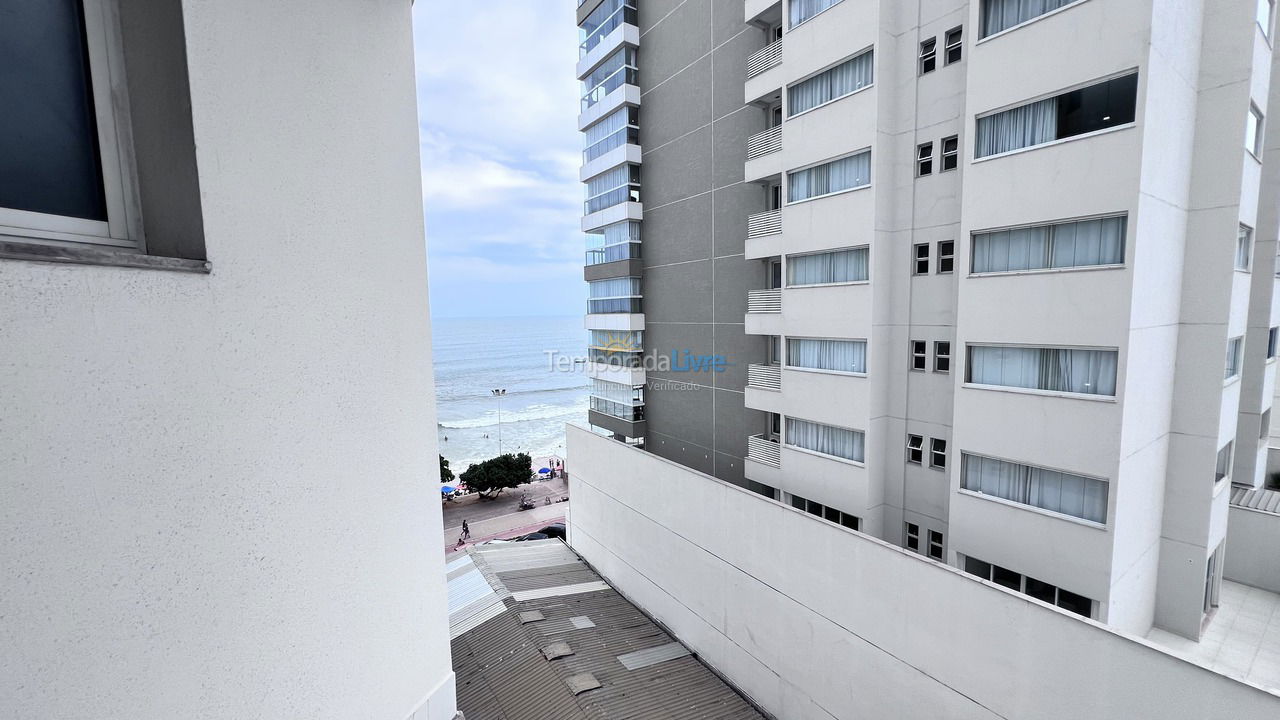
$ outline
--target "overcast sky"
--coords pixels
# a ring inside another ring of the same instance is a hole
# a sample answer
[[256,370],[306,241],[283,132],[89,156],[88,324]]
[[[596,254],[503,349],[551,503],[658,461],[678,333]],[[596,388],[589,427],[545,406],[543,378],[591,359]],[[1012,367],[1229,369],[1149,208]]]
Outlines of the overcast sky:
[[581,163],[581,138],[576,129],[578,85],[574,77],[578,41],[573,0],[495,0],[456,2],[418,0],[414,7],[421,148],[432,310],[435,317],[583,314],[586,288],[582,278],[583,242],[579,227],[583,191],[576,174]]

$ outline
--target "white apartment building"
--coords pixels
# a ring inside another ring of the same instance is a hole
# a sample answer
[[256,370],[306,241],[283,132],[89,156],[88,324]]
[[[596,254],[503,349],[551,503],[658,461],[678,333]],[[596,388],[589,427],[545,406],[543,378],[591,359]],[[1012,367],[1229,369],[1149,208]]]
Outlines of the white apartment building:
[[226,719],[293,718],[449,720],[455,716],[438,500],[434,489],[438,471],[410,1],[288,0],[0,2],[0,537],[0,718]]
[[[641,435],[654,453],[1128,633],[1146,634],[1154,627],[1197,640],[1213,620],[1223,579],[1231,488],[1263,489],[1278,463],[1269,454],[1280,309],[1274,289],[1280,174],[1269,150],[1280,142],[1269,122],[1275,20],[1272,0],[922,0],[711,0],[705,3],[582,2],[584,100],[579,123],[587,138],[582,177],[588,188],[583,230],[605,236],[593,247],[636,249],[587,261],[592,301],[634,301],[605,314],[594,304],[586,322],[593,331],[644,333],[643,351],[664,353],[702,340],[679,326],[707,326],[713,347],[739,365],[740,410],[727,409],[734,391],[711,382],[707,392],[661,393],[635,374],[598,380],[590,422],[624,438]],[[594,405],[605,400],[644,409],[645,427],[614,427]],[[706,258],[689,255],[705,235],[712,239]]]

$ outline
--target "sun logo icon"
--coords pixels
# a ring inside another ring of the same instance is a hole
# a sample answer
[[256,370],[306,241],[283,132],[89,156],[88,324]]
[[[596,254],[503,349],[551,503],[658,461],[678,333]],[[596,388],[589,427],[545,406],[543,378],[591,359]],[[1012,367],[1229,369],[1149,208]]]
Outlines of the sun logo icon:
[[632,338],[629,334],[616,334],[611,332],[603,337],[604,342],[599,348],[607,353],[628,352],[634,352],[639,350]]

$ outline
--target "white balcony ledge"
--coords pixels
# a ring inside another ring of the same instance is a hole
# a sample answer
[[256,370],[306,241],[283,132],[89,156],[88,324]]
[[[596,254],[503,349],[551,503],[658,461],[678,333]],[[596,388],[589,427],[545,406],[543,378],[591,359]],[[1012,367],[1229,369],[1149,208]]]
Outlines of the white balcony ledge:
[[643,220],[643,204],[635,202],[624,202],[604,209],[583,217],[581,223],[581,230],[587,232],[626,220]]
[[622,23],[606,36],[594,47],[578,61],[576,68],[577,77],[580,81],[623,45],[638,46],[640,34],[637,26],[626,23]]
[[579,172],[581,182],[586,182],[591,178],[625,163],[636,164],[642,164],[642,154],[640,146],[633,144],[624,144],[582,165]]
[[581,132],[624,105],[630,105],[638,107],[641,105],[641,92],[639,86],[624,83],[597,102],[578,116],[578,128]]

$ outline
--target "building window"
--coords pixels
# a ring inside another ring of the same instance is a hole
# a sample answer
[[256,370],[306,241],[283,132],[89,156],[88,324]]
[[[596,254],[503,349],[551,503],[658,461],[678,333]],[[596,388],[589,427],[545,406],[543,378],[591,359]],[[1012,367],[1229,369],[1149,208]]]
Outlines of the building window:
[[793,28],[838,3],[842,0],[790,0],[789,4],[790,10],[790,24]]
[[831,507],[791,494],[790,501],[792,506],[800,510],[828,521],[856,531],[860,529],[860,518]]
[[1024,0],[984,0],[982,7],[982,37],[988,37],[1057,9],[1084,0],[1038,0],[1031,2]]
[[932,438],[930,449],[930,468],[946,469],[946,441],[942,439]]
[[788,116],[793,116],[848,95],[871,85],[873,81],[873,68],[874,58],[873,51],[869,50],[855,57],[841,63],[814,76],[789,86],[787,90]]
[[1271,415],[1271,410],[1267,409],[1261,414],[1260,421],[1260,431],[1259,440],[1265,440],[1269,436]]
[[976,273],[993,273],[1123,264],[1124,258],[1127,216],[1111,217],[977,233],[973,235],[971,272]]
[[620,277],[588,282],[588,310],[588,314],[621,313],[641,314],[641,277]]
[[787,417],[785,439],[787,445],[819,453],[860,463],[864,461],[865,436],[862,431],[848,429]]
[[866,282],[869,277],[869,248],[862,247],[845,250],[797,255],[790,255],[786,257],[787,275],[787,283],[789,287],[859,282]]
[[631,422],[638,422],[644,419],[644,387],[593,379],[590,394],[590,410]]
[[951,343],[948,341],[936,341],[934,344],[934,371],[942,373],[948,373],[950,368],[951,352]]
[[942,139],[942,165],[941,170],[944,172],[954,170],[958,167],[958,136],[952,136]]
[[624,23],[638,25],[635,0],[606,0],[588,15],[580,26],[580,56],[584,56],[620,25]]
[[1257,0],[1257,22],[1264,35],[1269,39],[1271,34],[1272,29],[1271,25],[1274,6],[1274,0]]
[[1233,453],[1233,441],[1228,441],[1218,452],[1216,460],[1215,473],[1215,484],[1231,476]]
[[928,539],[929,543],[928,552],[929,557],[938,560],[943,560],[944,556],[943,547],[943,533],[933,530],[928,530]]
[[937,43],[936,38],[930,38],[920,42],[919,59],[919,74],[922,75],[932,72],[936,69],[936,47]]
[[907,461],[916,464],[923,464],[923,436],[917,435],[907,435]]
[[869,185],[871,169],[871,150],[866,150],[849,156],[808,168],[788,172],[788,202],[796,202]]
[[1108,482],[1099,479],[966,453],[962,453],[961,486],[965,490],[1002,499],[1011,502],[1102,524],[1106,523],[1108,502]]
[[606,226],[586,234],[586,266],[637,258],[640,258],[640,222],[626,221]]
[[866,373],[866,340],[850,340],[787,338],[787,366],[793,368],[824,370],[852,373]]
[[1115,396],[1118,355],[1117,350],[1103,350],[1006,346],[969,345],[968,382],[974,384],[1068,393]]
[[0,31],[0,45],[5,51],[0,72],[0,105],[4,114],[0,139],[0,224],[5,235],[142,249],[142,227],[135,208],[138,194],[132,178],[133,153],[119,129],[127,119],[116,114],[124,99],[116,88],[125,88],[118,26],[97,2],[86,8],[82,2],[5,3]]
[[627,164],[620,166],[589,179],[586,183],[586,200],[584,204],[585,214],[589,215],[613,206],[628,202],[640,202],[640,166]]
[[976,118],[976,158],[982,158],[1132,123],[1136,114],[1137,72],[1010,109]]
[[1235,259],[1235,267],[1237,270],[1248,271],[1250,268],[1252,245],[1252,229],[1242,224],[1240,224],[1238,231]]
[[919,552],[920,542],[920,529],[918,525],[913,523],[905,523],[905,536],[906,538],[905,547],[910,550]]
[[1252,155],[1260,159],[1262,154],[1262,133],[1264,116],[1256,106],[1251,103],[1246,128],[1245,145]]
[[643,356],[642,331],[626,331],[590,330],[588,338],[588,350],[590,361],[623,367],[637,368],[643,365]]
[[626,144],[638,145],[638,108],[631,106],[624,106],[586,129],[583,133],[584,139],[584,163],[592,161],[611,151]]
[[912,362],[911,369],[917,371],[925,371],[927,368],[927,346],[926,341],[920,340],[913,340],[911,343]]
[[1267,358],[1270,359],[1277,357],[1277,353],[1280,349],[1278,345],[1280,342],[1280,327],[1270,327],[1268,338]]
[[1093,601],[1088,598],[1021,574],[971,557],[966,557],[964,567],[967,573],[992,582],[1050,604],[1075,613],[1090,619],[1093,613]]
[[630,46],[624,46],[615,52],[582,80],[584,92],[581,103],[581,110],[585,111],[604,98],[610,93],[625,84],[637,84],[637,56],[636,49]]
[[940,274],[952,273],[954,268],[954,241],[939,241],[937,245],[937,272]]
[[933,142],[919,144],[917,151],[917,176],[920,177],[932,174],[933,162]]
[[925,275],[929,273],[929,261],[930,247],[928,243],[921,243],[914,246],[914,250],[913,273],[917,275]]
[[1229,380],[1238,376],[1240,372],[1241,357],[1241,353],[1243,341],[1243,337],[1237,337],[1228,340],[1227,346],[1226,357],[1225,379]]
[[944,41],[945,64],[949,65],[960,61],[962,57],[963,33],[963,27],[957,27],[945,32]]

